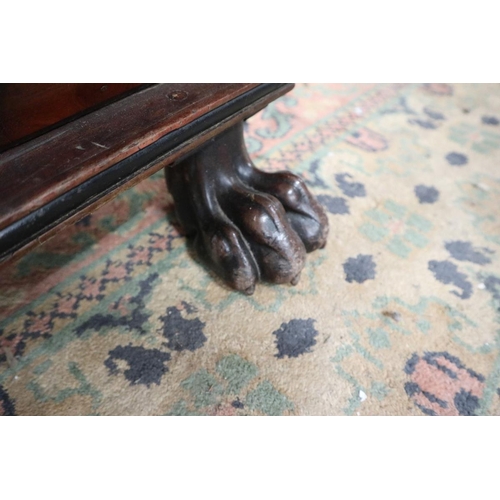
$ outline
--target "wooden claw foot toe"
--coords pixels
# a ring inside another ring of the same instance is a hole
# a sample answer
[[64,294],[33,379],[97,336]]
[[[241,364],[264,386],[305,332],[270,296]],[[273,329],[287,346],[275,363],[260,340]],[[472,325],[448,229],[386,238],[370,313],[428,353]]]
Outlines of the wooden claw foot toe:
[[227,285],[248,295],[252,294],[258,281],[263,280],[278,284],[297,284],[304,266],[306,253],[325,246],[328,232],[328,221],[324,211],[309,191],[301,178],[290,172],[266,173],[255,168],[248,157],[243,138],[243,124],[239,123],[218,136],[198,151],[175,166],[166,168],[167,182],[175,203],[178,221],[186,227],[186,233],[194,235],[196,252]]

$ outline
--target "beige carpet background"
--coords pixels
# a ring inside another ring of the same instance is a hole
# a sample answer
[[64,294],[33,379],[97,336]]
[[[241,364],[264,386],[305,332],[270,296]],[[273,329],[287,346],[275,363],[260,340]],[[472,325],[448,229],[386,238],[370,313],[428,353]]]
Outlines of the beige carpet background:
[[171,202],[162,175],[155,175],[0,272],[0,415],[500,415],[500,85],[398,84],[301,84],[247,122],[246,141],[257,166],[270,171],[288,168],[302,175],[328,212],[331,231],[326,249],[311,253],[297,287],[260,285],[250,298],[227,289],[191,258],[172,218]]

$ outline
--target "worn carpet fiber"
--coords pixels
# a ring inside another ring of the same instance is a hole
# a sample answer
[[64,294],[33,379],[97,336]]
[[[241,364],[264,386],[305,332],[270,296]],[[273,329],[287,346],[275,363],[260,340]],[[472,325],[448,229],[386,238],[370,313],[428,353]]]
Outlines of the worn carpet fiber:
[[260,285],[251,298],[226,289],[192,258],[173,218],[171,201],[161,172],[148,179],[0,272],[0,415],[500,415],[500,85],[396,84],[302,84],[249,120],[246,126],[247,145],[257,166],[270,171],[288,168],[302,175],[329,214],[330,232],[327,248],[310,254],[297,287]]

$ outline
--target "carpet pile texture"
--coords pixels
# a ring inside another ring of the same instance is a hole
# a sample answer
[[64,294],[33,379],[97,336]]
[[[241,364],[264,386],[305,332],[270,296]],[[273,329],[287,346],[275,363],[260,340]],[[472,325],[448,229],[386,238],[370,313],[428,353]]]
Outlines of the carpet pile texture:
[[0,415],[500,415],[500,84],[298,84],[295,89],[246,122],[246,141],[256,166],[272,172],[286,168],[302,175],[329,215],[330,231],[327,248],[309,254],[298,286],[259,285],[250,298],[225,288],[191,256],[173,217],[172,204],[162,173],[156,174],[59,234],[28,255],[0,271]]

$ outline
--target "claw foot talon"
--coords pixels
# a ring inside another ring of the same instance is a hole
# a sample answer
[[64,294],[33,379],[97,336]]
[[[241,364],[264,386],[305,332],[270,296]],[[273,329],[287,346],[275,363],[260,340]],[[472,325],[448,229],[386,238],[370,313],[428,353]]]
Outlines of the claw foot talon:
[[256,283],[261,280],[279,284],[288,283],[296,286],[304,266],[306,253],[325,246],[328,232],[328,220],[324,211],[309,191],[301,178],[290,172],[267,173],[259,170],[252,163],[245,148],[242,121],[205,144],[203,148],[176,165],[165,169],[167,183],[174,200],[177,219],[188,236],[194,236],[196,252],[227,285],[250,296],[254,291]]

